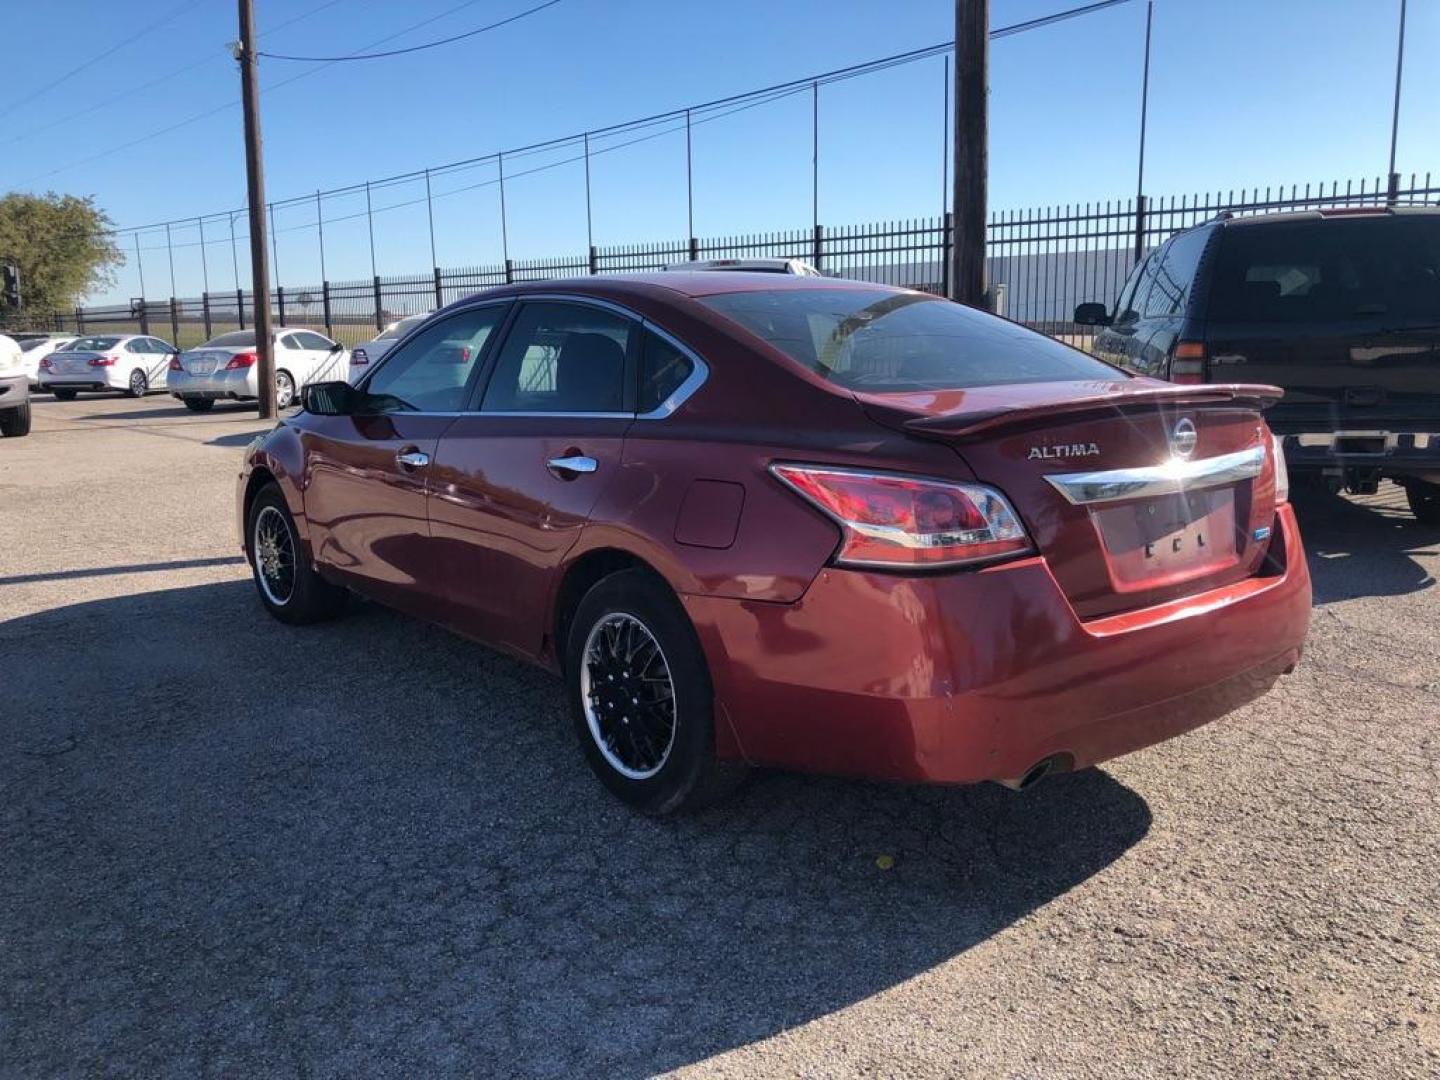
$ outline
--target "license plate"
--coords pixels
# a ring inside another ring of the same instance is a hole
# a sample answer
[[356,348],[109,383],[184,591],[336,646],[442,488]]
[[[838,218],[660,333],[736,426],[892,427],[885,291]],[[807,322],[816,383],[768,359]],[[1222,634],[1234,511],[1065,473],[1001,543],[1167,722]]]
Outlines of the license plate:
[[1104,543],[1115,584],[1121,588],[1149,588],[1214,572],[1237,563],[1236,525],[1233,489],[1223,488],[1164,496],[1100,509],[1094,515]]
[[194,374],[212,374],[216,369],[217,361],[213,359],[196,359],[189,362],[186,366],[189,373]]

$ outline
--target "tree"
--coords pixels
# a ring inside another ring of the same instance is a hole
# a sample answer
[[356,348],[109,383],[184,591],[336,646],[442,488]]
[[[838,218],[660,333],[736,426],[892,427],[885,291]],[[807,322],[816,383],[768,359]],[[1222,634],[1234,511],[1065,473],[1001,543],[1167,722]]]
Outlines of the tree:
[[113,268],[125,261],[114,239],[112,220],[95,206],[93,198],[51,193],[40,195],[12,193],[0,198],[0,260],[13,261],[20,268],[23,309],[28,313],[56,311],[74,306],[87,293],[114,283]]

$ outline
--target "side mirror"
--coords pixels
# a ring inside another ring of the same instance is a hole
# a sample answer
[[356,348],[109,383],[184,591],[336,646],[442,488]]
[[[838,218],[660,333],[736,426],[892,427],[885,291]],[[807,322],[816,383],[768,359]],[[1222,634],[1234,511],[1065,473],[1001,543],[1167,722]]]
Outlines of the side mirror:
[[1078,305],[1074,311],[1073,322],[1083,325],[1108,326],[1112,321],[1104,304],[1096,302],[1086,302]]
[[329,351],[332,353],[344,351],[344,346],[339,343],[334,343]]
[[344,416],[354,414],[365,395],[348,383],[340,380],[306,385],[301,390],[301,403],[304,410],[314,415],[329,416]]

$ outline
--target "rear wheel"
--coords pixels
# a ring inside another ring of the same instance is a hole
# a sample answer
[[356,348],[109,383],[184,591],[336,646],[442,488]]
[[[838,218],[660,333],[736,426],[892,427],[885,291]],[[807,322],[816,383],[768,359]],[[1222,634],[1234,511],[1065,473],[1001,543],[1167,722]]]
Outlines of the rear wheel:
[[210,411],[214,406],[214,399],[191,397],[182,397],[181,399],[185,406],[190,410],[198,413]]
[[0,412],[0,437],[18,437],[28,435],[31,429],[31,407],[28,401],[16,408]]
[[287,408],[295,401],[295,386],[293,378],[287,371],[277,371],[276,378],[276,410]]
[[142,398],[148,390],[148,379],[143,370],[135,369],[130,375],[126,392],[127,396],[134,398]]
[[74,401],[77,395],[77,391],[73,389],[68,389],[54,388],[52,393],[56,400],[63,401]]
[[265,486],[254,498],[247,516],[247,551],[259,597],[270,614],[288,624],[305,624],[334,617],[342,611],[346,600],[345,590],[325,581],[313,568],[279,486],[272,483]]
[[1440,486],[1413,480],[1406,484],[1407,499],[1411,510],[1418,521],[1427,525],[1440,525]]
[[724,796],[744,778],[745,767],[716,760],[712,687],[703,652],[684,610],[666,586],[645,570],[626,570],[602,579],[582,599],[571,622],[564,673],[576,732],[590,767],[613,794],[642,812],[659,815],[700,809]]

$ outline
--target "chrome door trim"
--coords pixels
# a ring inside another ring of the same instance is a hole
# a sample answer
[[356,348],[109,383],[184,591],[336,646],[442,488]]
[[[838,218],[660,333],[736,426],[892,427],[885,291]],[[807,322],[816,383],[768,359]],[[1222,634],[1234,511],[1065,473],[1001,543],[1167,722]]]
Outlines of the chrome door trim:
[[1093,505],[1138,498],[1161,496],[1216,487],[1256,477],[1263,471],[1267,451],[1263,443],[1244,450],[1203,459],[1189,460],[1174,458],[1160,465],[1111,470],[1047,475],[1044,479],[1073,505]]

